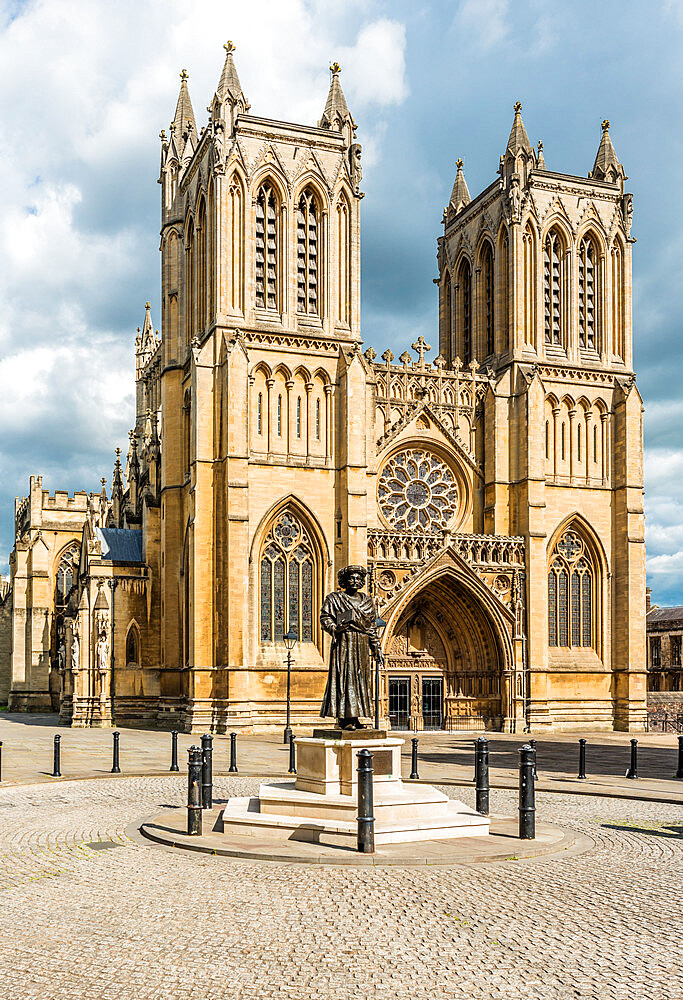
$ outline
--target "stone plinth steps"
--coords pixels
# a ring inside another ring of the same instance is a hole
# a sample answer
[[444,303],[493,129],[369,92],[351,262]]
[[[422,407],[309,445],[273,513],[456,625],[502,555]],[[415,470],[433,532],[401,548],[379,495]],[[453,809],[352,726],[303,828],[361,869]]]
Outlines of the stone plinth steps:
[[257,796],[230,798],[221,815],[223,832],[281,841],[296,840],[349,848],[355,845],[357,833],[357,755],[359,750],[368,749],[373,753],[374,787],[375,844],[386,844],[489,835],[489,819],[456,800],[450,799],[431,785],[403,783],[400,774],[402,740],[374,730],[351,732],[317,730],[312,738],[297,739],[297,775],[295,780],[262,783]]

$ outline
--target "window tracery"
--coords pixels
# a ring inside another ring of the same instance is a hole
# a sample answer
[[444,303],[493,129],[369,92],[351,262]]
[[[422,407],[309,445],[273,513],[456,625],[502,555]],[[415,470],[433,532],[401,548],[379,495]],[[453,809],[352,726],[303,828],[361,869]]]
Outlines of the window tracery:
[[385,465],[378,482],[378,501],[383,515],[392,526],[399,530],[420,531],[424,532],[442,530],[450,523],[458,508],[458,489],[453,472],[444,461],[434,454],[420,449],[408,449],[393,455]]
[[577,532],[570,530],[564,532],[554,548],[548,574],[548,641],[550,647],[595,647],[594,613],[595,569],[587,547]]
[[484,248],[482,261],[484,284],[484,306],[485,352],[486,356],[493,354],[495,349],[494,338],[494,288],[493,265],[493,252],[490,244],[486,243]]
[[316,579],[314,550],[309,534],[295,515],[287,510],[279,515],[266,535],[260,566],[260,629],[261,641],[282,642],[285,634],[290,628],[296,630],[299,642],[313,642],[313,623],[314,589]]

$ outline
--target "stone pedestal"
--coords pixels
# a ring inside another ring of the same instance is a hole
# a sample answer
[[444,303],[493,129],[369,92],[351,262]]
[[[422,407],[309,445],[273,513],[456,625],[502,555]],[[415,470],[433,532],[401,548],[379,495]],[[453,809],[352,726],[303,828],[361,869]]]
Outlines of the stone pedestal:
[[404,741],[383,731],[360,731],[316,730],[314,737],[297,739],[297,774],[295,780],[261,784],[258,797],[231,798],[222,813],[223,831],[282,840],[302,840],[355,849],[357,830],[357,754],[362,749],[369,749],[373,755],[373,787],[376,845],[489,834],[489,819],[427,784],[405,784],[401,778],[401,748]]

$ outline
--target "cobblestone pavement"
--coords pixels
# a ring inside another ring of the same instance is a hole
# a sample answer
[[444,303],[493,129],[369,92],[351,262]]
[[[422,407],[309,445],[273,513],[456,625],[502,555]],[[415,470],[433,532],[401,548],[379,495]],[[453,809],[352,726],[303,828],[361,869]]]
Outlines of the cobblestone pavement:
[[[683,875],[683,806],[545,793],[538,794],[539,817],[586,834],[595,846],[577,855],[467,867],[363,869],[254,865],[223,858],[174,852],[125,837],[131,821],[184,801],[185,781],[182,775],[8,787],[0,790],[0,879],[3,932],[0,942],[1,994],[9,1000],[217,1000],[283,998],[295,1000],[430,1000],[441,997],[456,1000],[681,1000],[683,977],[679,962],[681,934],[680,888]],[[216,782],[216,796],[254,792],[257,779],[228,778]],[[494,812],[513,814],[517,802],[514,793],[500,789],[491,795]],[[471,802],[471,789],[452,789],[453,793]]]

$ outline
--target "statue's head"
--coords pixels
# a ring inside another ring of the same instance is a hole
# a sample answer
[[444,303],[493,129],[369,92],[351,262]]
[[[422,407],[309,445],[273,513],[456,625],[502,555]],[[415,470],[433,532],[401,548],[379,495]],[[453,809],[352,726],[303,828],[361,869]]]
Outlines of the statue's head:
[[349,565],[338,571],[338,579],[339,587],[344,590],[351,589],[355,591],[361,590],[364,584],[367,573],[366,569],[362,566],[358,565]]

